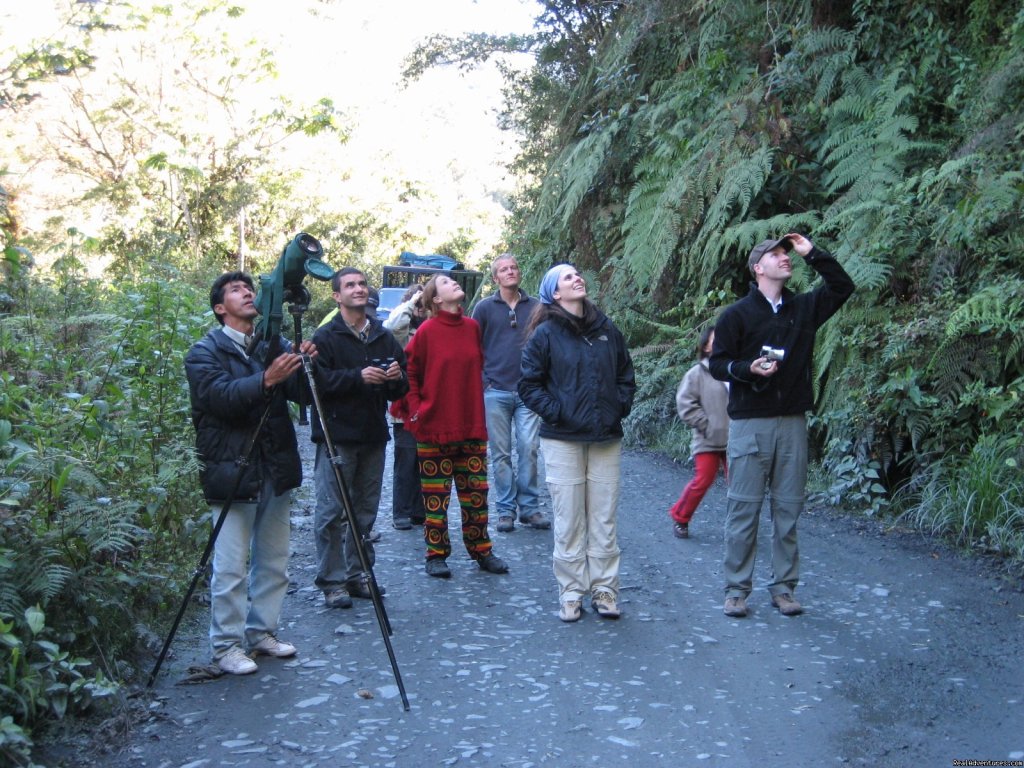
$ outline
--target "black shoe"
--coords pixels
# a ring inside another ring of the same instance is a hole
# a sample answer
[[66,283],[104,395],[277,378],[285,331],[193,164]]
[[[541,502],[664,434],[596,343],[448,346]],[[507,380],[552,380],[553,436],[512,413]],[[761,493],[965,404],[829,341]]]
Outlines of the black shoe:
[[333,588],[324,592],[324,597],[325,605],[329,608],[340,608],[342,609],[351,608],[353,604],[347,590],[343,587],[341,588]]
[[673,533],[676,538],[684,539],[689,538],[688,524],[676,522],[673,525]]
[[[349,595],[354,598],[371,599],[371,592],[368,582],[361,579],[346,582],[346,589]],[[383,597],[386,593],[386,588],[379,584],[377,586],[379,594]]]
[[413,527],[411,522],[409,518],[398,517],[393,520],[393,527],[397,530],[409,530]]
[[513,516],[499,516],[497,524],[497,531],[505,533],[514,531],[515,527],[514,518]]
[[551,522],[549,518],[541,512],[537,511],[525,517],[520,514],[519,522],[535,529],[544,530],[548,530],[551,526]]
[[497,574],[504,574],[508,572],[508,567],[506,563],[495,555],[489,553],[479,558],[477,562],[481,569],[490,573]]
[[439,578],[451,578],[451,572],[446,563],[445,559],[441,557],[433,557],[427,559],[425,568],[428,575]]

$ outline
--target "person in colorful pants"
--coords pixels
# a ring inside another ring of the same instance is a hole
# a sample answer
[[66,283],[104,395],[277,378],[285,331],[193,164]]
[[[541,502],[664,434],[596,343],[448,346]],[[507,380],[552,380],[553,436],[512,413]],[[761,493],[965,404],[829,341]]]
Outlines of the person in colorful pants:
[[447,578],[452,574],[446,562],[451,553],[447,514],[454,481],[462,514],[463,542],[470,556],[482,570],[497,574],[508,573],[507,564],[493,553],[488,528],[487,437],[482,378],[483,356],[479,325],[470,318],[464,317],[462,303],[466,295],[461,286],[447,275],[437,274],[425,284],[421,300],[432,316],[420,326],[407,348],[409,391],[402,403],[406,413],[402,414],[406,427],[415,436],[425,511],[426,572],[432,577]]

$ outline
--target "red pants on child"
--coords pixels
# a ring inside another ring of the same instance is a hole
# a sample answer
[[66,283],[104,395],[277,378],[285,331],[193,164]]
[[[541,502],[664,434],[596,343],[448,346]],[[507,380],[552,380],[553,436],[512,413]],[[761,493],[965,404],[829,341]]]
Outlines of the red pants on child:
[[688,524],[691,520],[697,507],[714,481],[720,464],[727,479],[728,476],[727,458],[724,451],[718,452],[702,452],[694,455],[695,475],[684,489],[678,501],[674,504],[669,513],[673,520],[679,523]]

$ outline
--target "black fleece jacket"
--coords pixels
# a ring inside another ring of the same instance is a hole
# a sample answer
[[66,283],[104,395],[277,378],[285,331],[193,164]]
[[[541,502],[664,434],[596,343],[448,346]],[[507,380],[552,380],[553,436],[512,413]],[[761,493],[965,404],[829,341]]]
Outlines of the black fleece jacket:
[[[708,364],[714,378],[730,383],[728,413],[731,419],[759,418],[801,414],[813,409],[812,360],[816,332],[856,290],[853,281],[832,255],[815,246],[804,260],[823,279],[823,283],[810,292],[799,294],[783,289],[782,303],[777,313],[755,284],[748,295],[728,307],[716,323],[714,345]],[[767,378],[750,373],[751,363],[760,356],[763,345],[784,350],[785,355],[774,375]]]
[[601,442],[622,437],[621,420],[630,413],[636,388],[633,365],[622,334],[602,312],[595,311],[589,323],[575,318],[560,309],[553,309],[551,317],[539,325],[528,340],[523,351],[518,392],[525,405],[541,417],[540,437],[580,442]]
[[[400,399],[408,390],[405,353],[390,331],[374,318],[370,318],[368,338],[365,343],[349,328],[339,312],[328,324],[318,328],[312,339],[318,351],[315,378],[328,429],[333,443],[385,443],[390,439],[386,415],[387,401]],[[369,385],[363,381],[361,371],[376,359],[382,361],[392,358],[399,362],[402,370],[402,379],[383,385]],[[319,417],[314,407],[311,422],[311,437],[314,442],[321,443],[325,440]]]
[[[299,372],[267,393],[263,388],[263,358],[267,352],[267,342],[261,342],[249,359],[218,326],[194,345],[186,355],[185,366],[190,392],[192,421],[196,432],[196,450],[201,464],[200,475],[204,496],[211,503],[226,502],[237,479],[238,484],[234,501],[246,502],[258,499],[264,478],[271,478],[276,496],[301,484],[302,473],[295,432],[288,409],[287,400],[298,401],[303,389],[304,374]],[[251,460],[244,467],[240,464],[263,413],[268,408],[267,419],[260,432]],[[288,352],[292,346],[282,337],[281,348]]]

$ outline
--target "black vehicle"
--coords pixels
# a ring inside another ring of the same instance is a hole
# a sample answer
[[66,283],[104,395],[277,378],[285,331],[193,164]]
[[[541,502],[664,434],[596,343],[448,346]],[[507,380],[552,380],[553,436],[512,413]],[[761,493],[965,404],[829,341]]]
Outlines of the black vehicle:
[[398,306],[407,287],[414,283],[425,283],[434,275],[439,273],[447,275],[460,284],[466,294],[465,305],[467,314],[477,300],[484,282],[484,272],[464,269],[463,264],[449,257],[436,254],[421,256],[404,251],[401,256],[399,265],[383,267],[382,282],[380,290],[380,301],[377,311],[377,317],[383,321],[394,308]]

